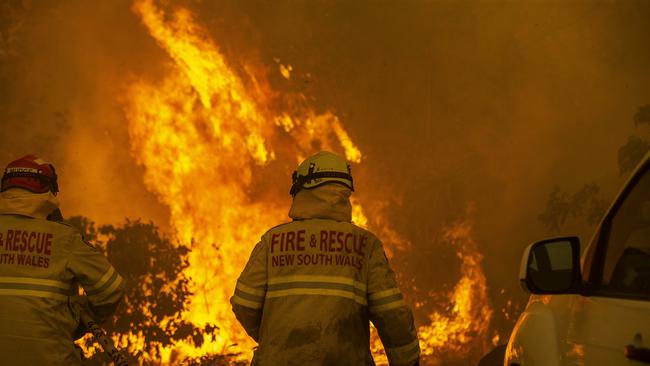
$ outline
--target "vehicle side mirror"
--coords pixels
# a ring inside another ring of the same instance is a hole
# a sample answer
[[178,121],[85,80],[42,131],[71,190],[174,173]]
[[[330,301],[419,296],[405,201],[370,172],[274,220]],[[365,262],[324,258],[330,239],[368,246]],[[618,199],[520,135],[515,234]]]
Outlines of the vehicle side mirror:
[[524,289],[534,294],[568,294],[580,292],[582,281],[580,267],[580,241],[578,237],[562,237],[536,242],[527,247],[522,258],[520,273],[520,280]]

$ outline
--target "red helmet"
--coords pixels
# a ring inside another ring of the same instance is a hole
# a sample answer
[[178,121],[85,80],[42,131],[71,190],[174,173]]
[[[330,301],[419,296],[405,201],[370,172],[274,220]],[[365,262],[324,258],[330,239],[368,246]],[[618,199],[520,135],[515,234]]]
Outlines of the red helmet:
[[49,191],[56,195],[58,191],[57,176],[53,165],[38,158],[32,155],[27,155],[8,164],[2,178],[0,191],[4,191],[11,188],[21,188],[34,193],[45,193]]

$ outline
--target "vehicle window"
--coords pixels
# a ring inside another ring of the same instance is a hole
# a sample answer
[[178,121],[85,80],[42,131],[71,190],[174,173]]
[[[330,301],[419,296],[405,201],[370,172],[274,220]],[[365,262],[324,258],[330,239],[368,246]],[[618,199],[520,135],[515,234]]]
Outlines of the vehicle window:
[[606,244],[606,254],[601,282],[602,290],[609,292],[628,294],[638,296],[650,296],[650,175],[647,168],[612,217],[609,233]]

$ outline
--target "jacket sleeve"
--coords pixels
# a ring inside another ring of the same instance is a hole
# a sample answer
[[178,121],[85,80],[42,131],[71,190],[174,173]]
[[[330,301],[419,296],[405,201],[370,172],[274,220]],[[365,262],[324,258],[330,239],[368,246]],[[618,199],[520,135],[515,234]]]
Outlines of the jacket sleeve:
[[70,257],[68,263],[68,268],[73,274],[75,278],[83,288],[86,293],[90,310],[96,321],[101,323],[114,313],[124,294],[123,280],[101,251],[83,240],[79,233],[74,233],[72,237],[71,244]]
[[405,303],[402,294],[397,285],[394,273],[389,264],[381,243],[377,240],[370,254],[368,269],[368,300],[370,319],[377,329],[387,355],[390,366],[410,366],[417,365],[419,361],[420,351],[417,335],[411,310]]
[[248,335],[256,341],[259,341],[259,328],[260,326],[267,285],[267,263],[266,252],[263,240],[256,245],[251,254],[249,260],[237,281],[236,287],[233,295],[230,300],[234,314],[244,328]]

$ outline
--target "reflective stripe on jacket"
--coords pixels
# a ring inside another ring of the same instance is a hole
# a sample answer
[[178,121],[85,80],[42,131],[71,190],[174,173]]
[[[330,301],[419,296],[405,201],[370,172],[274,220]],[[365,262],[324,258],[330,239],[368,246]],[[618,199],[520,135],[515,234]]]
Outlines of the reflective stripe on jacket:
[[419,346],[411,312],[405,303],[385,255],[381,242],[371,233],[347,221],[338,221],[327,217],[346,218],[339,213],[349,207],[344,186],[330,184],[298,193],[296,199],[305,192],[315,197],[301,199],[309,215],[299,215],[292,207],[294,221],[269,230],[255,247],[238,281],[231,301],[235,314],[250,336],[260,343],[253,360],[253,365],[374,365],[369,348],[369,320],[376,326],[392,366],[412,366],[419,360]]
[[22,215],[0,214],[0,352],[3,356],[3,365],[73,365],[82,363],[74,347],[72,336],[78,325],[78,316],[73,313],[71,299],[77,297],[77,283],[85,289],[92,309],[100,309],[103,317],[112,313],[123,295],[122,279],[102,253],[85,242],[77,230],[68,225]]

